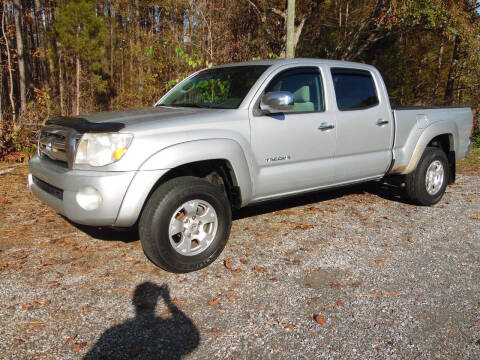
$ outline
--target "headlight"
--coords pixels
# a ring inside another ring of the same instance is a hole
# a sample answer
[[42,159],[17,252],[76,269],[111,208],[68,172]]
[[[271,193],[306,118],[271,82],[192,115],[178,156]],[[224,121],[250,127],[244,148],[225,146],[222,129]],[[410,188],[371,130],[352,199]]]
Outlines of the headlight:
[[87,164],[91,166],[102,166],[110,164],[121,159],[128,149],[133,139],[133,134],[111,133],[85,133],[81,138],[76,151],[75,164]]

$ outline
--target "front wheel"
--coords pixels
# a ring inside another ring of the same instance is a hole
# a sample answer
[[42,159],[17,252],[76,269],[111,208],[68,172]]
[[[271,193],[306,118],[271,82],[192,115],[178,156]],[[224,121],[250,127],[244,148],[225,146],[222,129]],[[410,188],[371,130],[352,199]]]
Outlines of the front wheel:
[[438,203],[444,195],[448,182],[449,172],[448,160],[445,154],[441,149],[432,147],[427,147],[424,152],[415,170],[406,176],[406,190],[408,198],[414,203],[419,205],[428,206]]
[[231,223],[231,207],[226,195],[222,189],[203,179],[192,177],[180,177],[168,181],[156,189],[148,201],[140,219],[139,228],[140,237],[144,253],[155,264],[163,269],[171,272],[182,273],[194,271],[205,267],[211,263],[219,256],[226,244],[230,233]]

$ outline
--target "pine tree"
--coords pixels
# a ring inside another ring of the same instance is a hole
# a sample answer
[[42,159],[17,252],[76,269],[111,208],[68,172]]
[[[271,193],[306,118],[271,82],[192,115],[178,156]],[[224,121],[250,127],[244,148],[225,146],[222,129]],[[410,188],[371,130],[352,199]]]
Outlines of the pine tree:
[[[85,72],[95,74],[101,67],[101,60],[105,52],[104,42],[105,38],[105,27],[103,17],[97,17],[95,11],[95,2],[91,0],[76,0],[72,1],[68,1],[66,5],[61,6],[55,22],[53,26],[54,32],[60,50],[64,56],[74,59],[75,63],[75,91],[76,95],[75,110],[75,114],[79,114],[80,110],[82,73],[82,67]],[[96,86],[101,86],[100,81]]]

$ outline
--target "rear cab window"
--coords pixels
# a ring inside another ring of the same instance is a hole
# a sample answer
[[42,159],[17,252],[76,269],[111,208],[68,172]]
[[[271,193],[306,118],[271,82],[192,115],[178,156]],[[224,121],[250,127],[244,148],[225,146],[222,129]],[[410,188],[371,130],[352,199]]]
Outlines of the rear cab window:
[[379,98],[376,89],[375,83],[372,75],[369,71],[349,68],[332,68],[331,71],[335,92],[338,109],[341,111],[361,110],[371,108],[379,105]]

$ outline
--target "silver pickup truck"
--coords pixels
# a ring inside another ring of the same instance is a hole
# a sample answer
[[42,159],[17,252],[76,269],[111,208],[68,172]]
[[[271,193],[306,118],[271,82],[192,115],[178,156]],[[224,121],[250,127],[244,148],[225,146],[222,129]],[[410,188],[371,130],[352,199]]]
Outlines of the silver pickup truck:
[[247,62],[209,68],[191,75],[165,94],[152,108],[122,112],[107,112],[81,116],[55,118],[47,121],[39,138],[38,155],[30,160],[29,186],[33,194],[73,222],[95,226],[132,227],[137,225],[145,254],[157,266],[171,272],[189,272],[205,267],[217,258],[225,246],[230,233],[232,210],[262,201],[394,176],[403,182],[406,194],[413,203],[429,206],[440,201],[448,184],[455,181],[455,162],[467,155],[471,146],[472,110],[466,107],[430,108],[391,108],[386,87],[378,70],[371,66],[355,63],[310,59],[291,59]]

